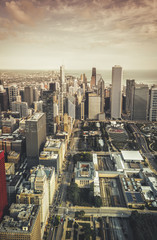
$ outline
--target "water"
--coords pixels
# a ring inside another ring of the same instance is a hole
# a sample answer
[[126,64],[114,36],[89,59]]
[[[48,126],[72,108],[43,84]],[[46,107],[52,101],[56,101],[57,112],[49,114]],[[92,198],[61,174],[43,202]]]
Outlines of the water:
[[[135,82],[139,84],[140,83],[147,84],[150,86],[154,84],[157,84],[157,70],[123,70],[123,85],[126,85],[126,79],[135,79]],[[89,82],[91,78],[91,75],[92,71],[90,70],[66,70],[66,74],[72,75],[78,77],[83,73],[85,73],[88,80]],[[112,71],[110,70],[97,70],[97,74],[101,74],[105,82],[105,85],[107,85],[111,84],[112,75]]]
[[[123,85],[126,85],[126,79],[135,79],[136,83],[140,83],[147,84],[150,86],[154,84],[157,84],[157,70],[123,70]],[[10,75],[14,74],[27,75],[35,73],[38,73],[40,76],[42,73],[43,77],[46,73],[50,75],[53,70],[53,69],[51,70],[0,70],[0,75],[4,72]],[[85,73],[86,76],[88,81],[88,83],[91,79],[92,70],[70,70],[65,68],[65,75],[71,75],[76,77],[80,77],[81,75],[81,74]],[[97,74],[101,74],[105,82],[105,84],[106,86],[110,84],[111,84],[112,75],[112,71],[110,70],[97,70]],[[56,71],[59,73],[59,69],[54,69]]]

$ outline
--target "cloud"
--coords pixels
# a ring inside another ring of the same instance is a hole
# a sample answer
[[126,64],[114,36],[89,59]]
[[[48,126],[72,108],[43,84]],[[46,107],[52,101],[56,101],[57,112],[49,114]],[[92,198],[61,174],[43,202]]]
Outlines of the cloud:
[[6,8],[9,14],[13,19],[19,23],[24,24],[32,25],[32,21],[29,15],[26,14],[15,1],[10,1],[12,2],[6,2]]
[[11,20],[15,21],[20,24],[31,26],[33,26],[36,24],[38,19],[43,19],[41,18],[43,15],[43,10],[41,6],[36,3],[38,2],[31,0],[33,1],[20,0],[22,1],[8,1],[5,3],[6,7],[6,10],[8,14],[8,18],[9,16]]

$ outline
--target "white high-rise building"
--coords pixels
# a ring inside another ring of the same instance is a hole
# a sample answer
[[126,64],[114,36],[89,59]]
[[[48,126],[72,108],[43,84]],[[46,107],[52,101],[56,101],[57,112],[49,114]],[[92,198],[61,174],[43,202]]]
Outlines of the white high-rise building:
[[121,118],[122,106],[122,67],[117,65],[116,64],[113,68],[112,66],[112,85],[111,102],[111,118],[114,119],[112,118],[116,119]]
[[63,64],[61,67],[60,65],[60,77],[61,83],[62,85],[65,81],[65,69]]
[[55,102],[54,101],[53,108],[53,117],[56,118],[54,117],[58,116],[58,104]]
[[157,121],[157,85],[155,85],[151,87],[150,103],[150,107],[149,118],[150,121]]

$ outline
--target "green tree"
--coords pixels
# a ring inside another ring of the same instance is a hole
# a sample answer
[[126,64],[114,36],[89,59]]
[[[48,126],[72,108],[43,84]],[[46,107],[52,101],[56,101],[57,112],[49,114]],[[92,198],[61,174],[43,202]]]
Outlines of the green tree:
[[83,210],[81,210],[79,214],[82,218],[85,214],[85,211]]
[[100,196],[95,196],[94,199],[94,203],[95,207],[101,207],[102,205],[102,200]]
[[83,226],[83,228],[84,236],[85,240],[89,240],[90,239],[90,235],[91,237],[93,233],[89,224],[87,224]]
[[78,205],[80,202],[80,190],[77,184],[72,182],[68,188],[68,190],[67,195],[68,193],[67,197],[68,195],[68,200],[72,202],[74,205]]

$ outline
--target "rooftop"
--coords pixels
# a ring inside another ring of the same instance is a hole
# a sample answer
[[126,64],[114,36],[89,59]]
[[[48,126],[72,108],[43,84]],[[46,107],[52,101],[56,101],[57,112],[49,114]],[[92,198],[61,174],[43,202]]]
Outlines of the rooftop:
[[94,179],[95,175],[94,164],[93,162],[77,162],[75,169],[75,179],[86,179],[86,180],[90,179]]
[[20,232],[27,233],[32,231],[35,221],[39,211],[39,206],[31,205],[33,204],[28,205],[24,204],[12,204],[9,210],[10,210],[10,214],[9,216],[5,216],[3,220],[0,225],[0,232],[6,232],[18,233]]
[[128,151],[122,150],[121,152],[122,156],[125,161],[143,161],[144,160],[139,151]]
[[40,112],[39,112],[37,113],[36,113],[30,117],[27,121],[37,121],[45,114]]
[[47,149],[52,149],[52,152],[54,148],[56,148],[60,149],[62,143],[61,140],[57,139],[48,139],[45,144],[44,149],[45,152]]
[[42,151],[40,154],[39,160],[53,160],[51,159],[56,160],[58,158],[58,154],[56,154],[52,151],[53,152],[49,151]]

